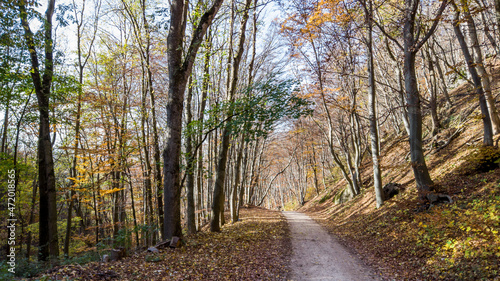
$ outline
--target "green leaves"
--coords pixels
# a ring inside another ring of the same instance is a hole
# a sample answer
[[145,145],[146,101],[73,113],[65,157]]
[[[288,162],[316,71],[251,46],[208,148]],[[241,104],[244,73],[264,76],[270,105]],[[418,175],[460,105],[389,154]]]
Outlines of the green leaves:
[[276,76],[272,76],[266,80],[255,84],[243,90],[235,101],[225,101],[216,105],[206,112],[208,119],[201,121],[194,121],[188,124],[184,134],[199,134],[218,128],[226,124],[231,135],[245,133],[247,141],[260,137],[265,137],[279,125],[286,126],[287,119],[297,119],[301,117],[312,113],[309,101],[298,96],[296,89],[297,82],[293,80],[279,80]]
[[292,80],[279,81],[274,77],[262,82],[258,83],[246,90],[245,95],[237,100],[233,104],[235,115],[230,125],[231,131],[234,134],[245,132],[254,137],[267,136],[268,133],[272,131],[279,121],[286,121],[283,119],[290,118],[297,119],[300,117],[311,113],[311,109],[308,108],[309,104],[307,100],[300,98],[295,90],[297,82]]

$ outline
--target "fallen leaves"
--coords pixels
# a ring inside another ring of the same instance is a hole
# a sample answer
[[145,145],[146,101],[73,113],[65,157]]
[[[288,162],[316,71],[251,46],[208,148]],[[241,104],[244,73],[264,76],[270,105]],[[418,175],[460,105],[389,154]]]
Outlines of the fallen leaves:
[[[366,209],[370,204],[374,206],[373,192],[366,190],[361,195],[342,205],[334,206],[326,201],[321,205],[312,203],[305,208],[311,216],[337,236],[345,244],[356,251],[363,260],[377,269],[389,280],[499,280],[500,273],[500,168],[482,173],[460,173],[461,169],[456,169],[442,175],[436,180],[438,192],[451,195],[454,203],[434,206],[428,210],[416,212],[420,203],[416,199],[417,190],[409,184],[405,193],[386,202],[382,209]],[[455,162],[448,160],[442,162],[448,165]],[[436,158],[430,161],[439,162]]]
[[155,254],[143,252],[116,262],[104,263],[93,262],[84,266],[76,265],[68,265],[55,268],[45,274],[47,278],[60,280],[167,280],[286,280],[288,263],[291,250],[287,222],[280,212],[272,211],[256,207],[242,208],[239,222],[223,226],[221,233],[202,232],[184,238],[186,245],[179,249],[166,248]]

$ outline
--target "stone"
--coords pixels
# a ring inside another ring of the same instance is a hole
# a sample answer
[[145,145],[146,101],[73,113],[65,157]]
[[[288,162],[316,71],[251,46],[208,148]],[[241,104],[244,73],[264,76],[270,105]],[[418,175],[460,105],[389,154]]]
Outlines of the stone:
[[147,252],[157,253],[160,251],[155,247],[149,247],[147,250]]
[[426,195],[426,197],[429,202],[431,206],[443,203],[451,203],[453,202],[452,198],[448,195],[442,194],[430,193]]
[[353,196],[350,193],[347,188],[346,188],[339,192],[335,195],[333,200],[335,205],[342,204],[352,199]]
[[397,183],[387,183],[387,184],[383,186],[384,200],[387,200],[393,197],[399,193],[401,185]]

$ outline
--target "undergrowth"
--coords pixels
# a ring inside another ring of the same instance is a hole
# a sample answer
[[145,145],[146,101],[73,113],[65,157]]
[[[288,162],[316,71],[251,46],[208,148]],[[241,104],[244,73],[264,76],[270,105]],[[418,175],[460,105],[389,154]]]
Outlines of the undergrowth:
[[500,150],[498,147],[490,146],[485,146],[481,145],[470,148],[473,151],[469,153],[464,157],[464,165],[459,169],[458,173],[465,175],[469,175],[486,172],[493,170],[499,167],[500,159]]

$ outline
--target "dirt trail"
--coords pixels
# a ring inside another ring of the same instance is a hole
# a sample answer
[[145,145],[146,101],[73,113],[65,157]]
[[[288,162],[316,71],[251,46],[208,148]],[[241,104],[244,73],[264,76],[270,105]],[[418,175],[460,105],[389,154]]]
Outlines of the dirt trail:
[[295,281],[302,280],[334,280],[345,281],[382,280],[369,268],[365,265],[356,257],[351,254],[341,245],[324,229],[307,215],[302,213],[292,212],[283,212],[289,223],[292,238],[293,254],[291,261],[291,269],[292,273],[291,280]]

